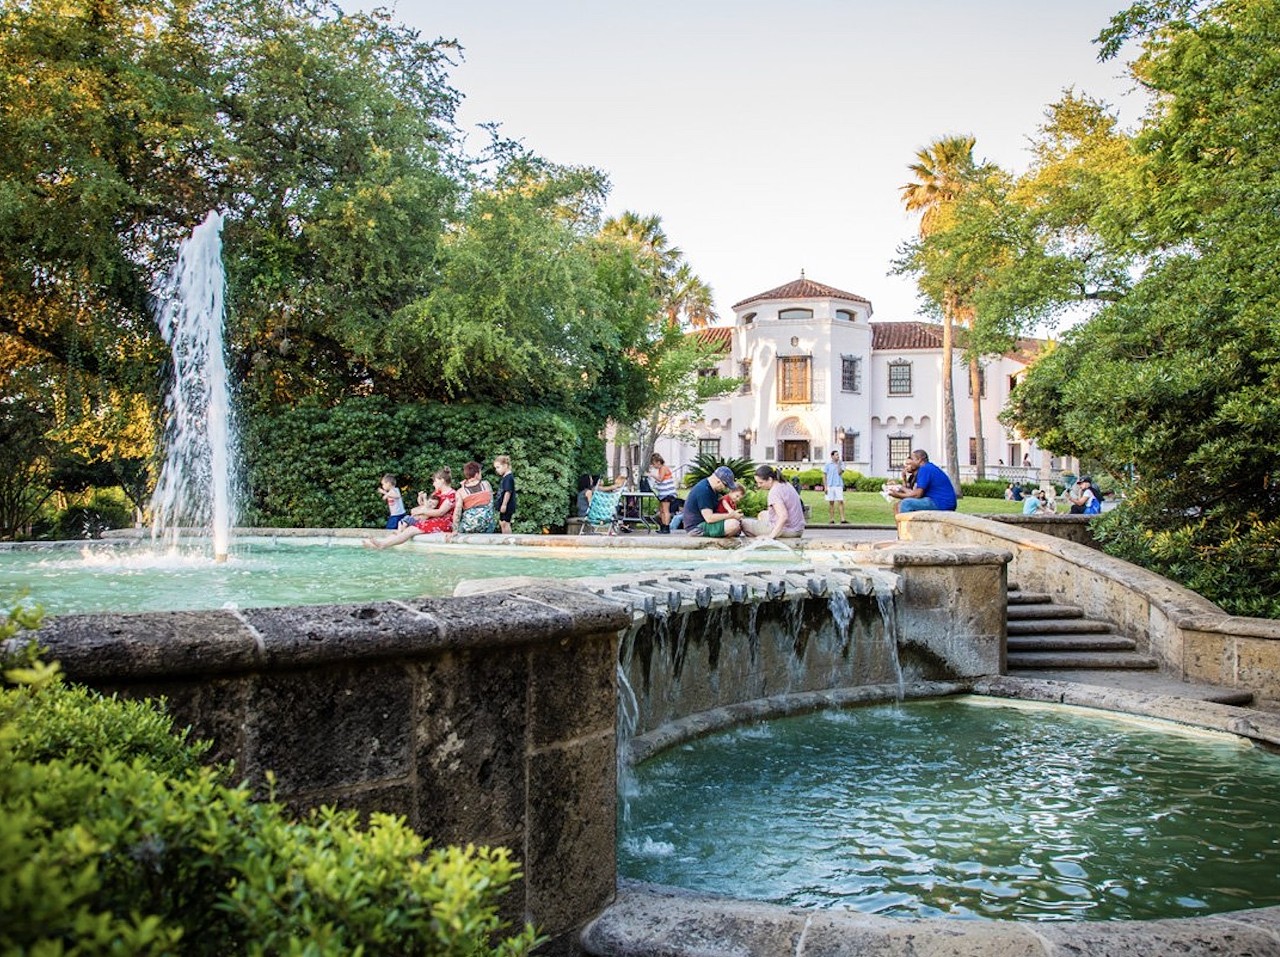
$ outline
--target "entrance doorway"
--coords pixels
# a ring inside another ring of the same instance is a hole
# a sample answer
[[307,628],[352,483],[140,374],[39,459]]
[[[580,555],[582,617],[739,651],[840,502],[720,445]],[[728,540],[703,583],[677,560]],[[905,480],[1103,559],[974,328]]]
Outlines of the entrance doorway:
[[782,439],[780,443],[779,457],[782,462],[801,462],[809,459],[810,443],[806,440]]

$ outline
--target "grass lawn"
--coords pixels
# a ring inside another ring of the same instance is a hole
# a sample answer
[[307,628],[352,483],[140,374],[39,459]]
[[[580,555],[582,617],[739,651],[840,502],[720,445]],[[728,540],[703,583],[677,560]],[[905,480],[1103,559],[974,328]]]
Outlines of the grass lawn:
[[[851,524],[894,525],[892,506],[879,493],[845,491],[846,517]],[[966,496],[959,499],[957,511],[968,514],[1021,514],[1023,503],[996,499]],[[827,504],[823,492],[806,490],[801,493],[802,501],[811,507],[810,522],[814,524],[826,524],[828,513]]]

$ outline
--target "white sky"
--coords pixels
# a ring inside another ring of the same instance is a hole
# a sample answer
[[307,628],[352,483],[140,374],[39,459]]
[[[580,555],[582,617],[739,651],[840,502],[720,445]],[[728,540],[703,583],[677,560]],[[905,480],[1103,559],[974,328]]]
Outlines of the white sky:
[[488,120],[550,161],[601,168],[613,183],[607,211],[660,215],[668,236],[715,293],[721,324],[732,321],[731,304],[796,278],[804,267],[807,277],[869,298],[878,320],[905,320],[917,315],[913,280],[887,274],[898,245],[915,233],[916,221],[901,210],[899,193],[917,149],[944,134],[969,133],[977,136],[976,154],[1014,171],[1025,168],[1027,141],[1064,88],[1072,86],[1121,108],[1125,121],[1134,122],[1144,107],[1116,59],[1099,65],[1092,39],[1125,4],[1120,0],[648,0],[626,4],[607,0],[398,0],[395,15],[428,37],[456,38],[464,47],[464,62],[452,72],[453,85],[466,96],[459,118],[465,130]]

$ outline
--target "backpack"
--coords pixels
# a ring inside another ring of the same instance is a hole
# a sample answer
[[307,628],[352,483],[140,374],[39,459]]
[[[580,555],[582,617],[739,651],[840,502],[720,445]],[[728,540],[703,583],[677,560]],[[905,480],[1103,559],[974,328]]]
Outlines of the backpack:
[[1099,514],[1101,511],[1101,500],[1097,494],[1091,490],[1092,496],[1083,508],[1083,514]]

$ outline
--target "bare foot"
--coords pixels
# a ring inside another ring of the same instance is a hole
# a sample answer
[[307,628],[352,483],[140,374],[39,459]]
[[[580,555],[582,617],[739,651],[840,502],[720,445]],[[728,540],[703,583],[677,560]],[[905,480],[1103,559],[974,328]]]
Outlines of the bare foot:
[[363,541],[363,546],[367,548],[380,549],[382,546],[372,538],[368,538]]

